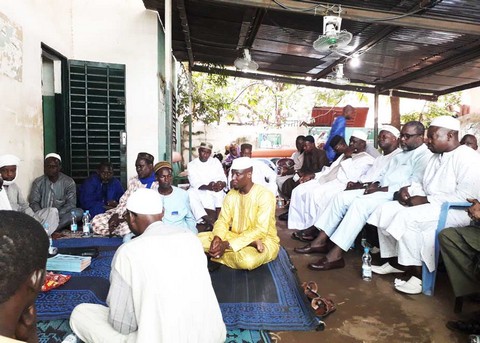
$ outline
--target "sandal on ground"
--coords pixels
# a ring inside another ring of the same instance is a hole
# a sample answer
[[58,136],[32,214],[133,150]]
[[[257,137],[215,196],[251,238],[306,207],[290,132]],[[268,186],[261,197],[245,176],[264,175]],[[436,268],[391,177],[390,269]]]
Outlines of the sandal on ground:
[[319,297],[318,290],[318,285],[313,281],[309,281],[307,282],[303,282],[302,285],[301,285],[304,291],[304,293],[310,301],[311,300],[318,297]]
[[336,307],[335,303],[330,299],[322,297],[318,297],[313,299],[312,298],[311,305],[314,310],[316,315],[321,317],[323,318],[327,317],[330,313],[335,312],[337,308]]
[[480,334],[480,321],[473,319],[465,321],[448,321],[445,326],[451,330],[461,332],[467,334]]

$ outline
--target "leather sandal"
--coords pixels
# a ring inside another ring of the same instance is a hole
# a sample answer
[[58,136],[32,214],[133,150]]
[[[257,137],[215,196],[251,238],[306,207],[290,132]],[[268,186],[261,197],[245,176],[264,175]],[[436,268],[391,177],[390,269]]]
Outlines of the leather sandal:
[[335,312],[337,308],[336,307],[335,303],[330,299],[322,297],[317,297],[313,299],[312,298],[311,305],[314,310],[316,315],[321,317],[323,318],[327,317],[330,313]]
[[310,301],[311,300],[318,297],[319,297],[318,290],[318,285],[313,281],[309,281],[307,282],[303,282],[302,285],[301,285],[304,291],[304,293]]

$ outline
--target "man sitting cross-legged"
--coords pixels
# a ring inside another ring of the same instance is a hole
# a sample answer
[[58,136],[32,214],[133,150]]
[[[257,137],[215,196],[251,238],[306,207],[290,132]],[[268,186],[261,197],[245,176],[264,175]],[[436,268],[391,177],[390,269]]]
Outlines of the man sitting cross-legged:
[[202,247],[196,235],[187,229],[162,223],[163,211],[162,198],[156,190],[141,188],[132,193],[127,201],[125,217],[131,230],[137,237],[119,247],[113,259],[110,277],[111,282],[107,300],[108,307],[95,304],[80,304],[73,311],[70,320],[70,325],[75,334],[85,343],[102,342],[195,342],[200,343],[207,342],[216,343],[225,342],[226,331],[219,305],[214,292]]
[[275,196],[266,187],[252,183],[252,164],[250,158],[241,157],[234,160],[232,164],[232,189],[225,198],[221,212],[212,232],[199,233],[205,251],[211,256],[212,261],[220,263],[235,269],[243,269],[252,270],[275,259],[278,254],[280,246],[275,221]]
[[124,193],[124,190],[119,180],[113,176],[113,168],[111,163],[107,161],[102,161],[98,166],[96,172],[94,173],[84,181],[80,189],[80,204],[84,210],[89,210],[91,216],[93,217],[117,206],[120,198]]
[[135,164],[137,175],[128,180],[127,190],[120,199],[118,206],[94,217],[92,221],[92,225],[93,231],[97,234],[105,236],[115,234],[113,235],[124,236],[130,233],[128,225],[122,217],[122,215],[125,211],[128,198],[134,191],[140,188],[158,189],[158,182],[156,181],[153,166],[154,158],[151,154],[144,152],[139,152]]
[[72,219],[71,212],[74,212],[77,221],[81,221],[83,213],[82,209],[76,207],[76,186],[74,180],[61,172],[62,165],[60,156],[54,152],[46,155],[44,162],[44,174],[33,181],[30,196],[30,206],[35,213],[40,217],[44,216],[48,213],[52,211],[58,210],[59,222],[58,227],[49,227],[49,232],[52,233],[56,230],[60,230],[66,227],[70,224]]
[[196,234],[198,233],[196,226],[196,222],[190,208],[188,193],[184,190],[172,185],[173,176],[172,175],[173,171],[172,166],[168,161],[161,161],[154,166],[155,175],[159,186],[158,191],[162,197],[164,206],[164,216],[162,220],[165,224],[169,224],[186,228]]
[[25,342],[38,342],[36,322],[36,312],[35,301],[44,281],[49,242],[44,230],[38,222],[28,215],[13,211],[0,211],[0,342],[20,341]]
[[[344,267],[343,254],[350,248],[365,224],[369,216],[378,206],[391,200],[395,191],[406,184],[421,179],[431,154],[423,142],[424,126],[419,122],[414,121],[404,125],[400,135],[400,144],[403,151],[395,156],[377,178],[378,182],[369,183],[365,190],[350,190],[339,193],[315,222],[314,229],[319,230],[319,235],[312,243],[302,248],[294,249],[299,253],[328,253],[316,263],[309,264],[309,268],[316,270],[325,270]],[[334,247],[328,248],[329,240],[334,243]]]
[[[434,154],[428,163],[421,183],[413,183],[408,187],[401,188],[396,197],[397,201],[390,201],[377,208],[368,219],[368,223],[377,227],[380,244],[381,256],[385,258],[393,258],[398,256],[399,269],[409,269],[413,275],[406,283],[395,283],[396,290],[411,294],[421,293],[422,289],[420,278],[422,261],[431,272],[435,269],[434,252],[435,233],[442,204],[447,201],[452,202],[464,201],[468,198],[478,198],[480,193],[480,181],[477,174],[480,169],[480,156],[472,149],[460,144],[458,135],[460,127],[460,123],[457,119],[446,116],[434,118],[429,128],[427,135],[429,148]],[[470,220],[466,211],[462,210],[450,210],[447,219],[447,227],[467,226]],[[376,273],[385,273],[385,267],[372,267],[372,271]]]
[[17,176],[19,162],[20,162],[19,158],[13,155],[8,154],[0,156],[0,179],[3,179],[3,183],[0,187],[4,191],[0,191],[0,194],[3,193],[7,196],[7,201],[4,205],[0,204],[0,209],[12,210],[24,213],[34,218],[43,225],[47,226],[52,233],[58,226],[59,218],[57,209],[53,208],[35,213],[23,196],[21,191],[15,181]]

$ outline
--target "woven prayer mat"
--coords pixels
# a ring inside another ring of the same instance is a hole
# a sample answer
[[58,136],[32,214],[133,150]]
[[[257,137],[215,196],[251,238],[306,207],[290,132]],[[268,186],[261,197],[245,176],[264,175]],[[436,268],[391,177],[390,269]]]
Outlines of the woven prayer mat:
[[316,329],[319,324],[319,320],[313,312],[307,299],[301,290],[296,273],[295,268],[291,262],[287,252],[281,248],[277,259],[252,271],[236,270],[223,266],[211,273],[212,282],[222,311],[224,321],[228,329],[241,328],[255,330],[284,331],[307,331]]
[[[68,335],[72,332],[67,319],[62,320],[40,321],[37,324],[37,331],[40,343],[60,343]],[[270,343],[271,341],[268,332],[262,331],[238,329],[236,330],[228,330],[227,332],[226,343]]]

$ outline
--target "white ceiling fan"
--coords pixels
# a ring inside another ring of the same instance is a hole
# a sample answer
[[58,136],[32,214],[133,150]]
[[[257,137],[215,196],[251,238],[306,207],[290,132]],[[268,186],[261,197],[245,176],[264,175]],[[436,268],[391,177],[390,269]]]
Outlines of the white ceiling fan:
[[314,49],[320,52],[326,52],[330,51],[335,52],[340,49],[345,48],[351,41],[353,37],[352,33],[345,30],[340,30],[342,18],[338,16],[324,16],[323,21],[323,35],[319,36],[317,40],[313,44]]
[[341,63],[339,64],[333,68],[334,73],[328,75],[326,79],[330,82],[339,85],[345,85],[350,83],[350,79],[344,76],[344,65],[345,64]]
[[234,62],[234,66],[235,66],[237,70],[248,72],[249,71],[256,71],[259,67],[257,63],[251,59],[251,57],[250,53],[248,49],[244,49],[244,53],[242,58],[237,58]]

